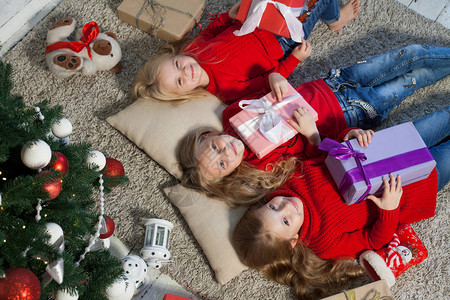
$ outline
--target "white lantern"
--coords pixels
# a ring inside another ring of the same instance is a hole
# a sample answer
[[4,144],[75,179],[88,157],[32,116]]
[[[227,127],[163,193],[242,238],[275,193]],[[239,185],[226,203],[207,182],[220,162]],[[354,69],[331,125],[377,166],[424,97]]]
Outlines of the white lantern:
[[153,218],[149,219],[146,219],[145,223],[146,229],[145,235],[144,246],[141,250],[141,254],[142,258],[146,261],[148,266],[157,269],[161,268],[162,264],[166,262],[170,259],[169,244],[170,231],[172,230],[173,226],[172,222],[160,219]]

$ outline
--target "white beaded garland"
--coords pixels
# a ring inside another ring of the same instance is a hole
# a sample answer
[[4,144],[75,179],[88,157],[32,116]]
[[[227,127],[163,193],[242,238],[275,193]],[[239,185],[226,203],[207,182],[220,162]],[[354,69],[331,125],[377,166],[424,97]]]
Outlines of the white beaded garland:
[[[89,245],[85,248],[84,253],[80,255],[79,259],[75,264],[77,267],[80,266],[80,262],[85,259],[85,255],[89,252],[90,252],[92,247],[96,242],[100,235],[100,231],[102,227],[102,222],[104,222],[104,216],[103,218],[104,208],[103,210],[104,204],[104,195],[103,191],[101,191],[100,196],[100,204],[101,210],[100,214],[98,218],[99,220],[97,224],[96,225],[96,232],[93,237],[90,238]],[[101,175],[100,173],[99,178],[100,187],[103,188],[103,182],[102,173]]]
[[42,208],[41,204],[42,200],[38,198],[38,204],[36,205],[36,209],[37,213],[35,217],[35,219],[38,223],[41,219],[40,213],[42,209]]
[[51,128],[54,135],[58,138],[62,139],[67,137],[71,134],[73,129],[72,124],[68,119],[64,118],[61,119],[53,124]]
[[43,121],[45,118],[43,114],[41,113],[40,108],[36,106],[30,105],[30,107],[34,108],[34,109],[36,112],[38,116],[38,119],[41,121]]
[[34,141],[30,141],[25,144],[22,148],[21,153],[21,158],[23,163],[29,168],[34,170],[38,170],[44,168],[49,163],[51,159],[52,153],[50,146],[46,142],[42,140],[36,140]]

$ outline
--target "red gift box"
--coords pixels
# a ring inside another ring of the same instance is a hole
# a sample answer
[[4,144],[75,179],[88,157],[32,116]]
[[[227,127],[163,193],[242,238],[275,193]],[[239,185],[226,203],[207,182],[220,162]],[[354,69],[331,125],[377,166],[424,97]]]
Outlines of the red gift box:
[[[285,20],[283,16],[277,8],[272,4],[268,2],[266,9],[263,14],[260,22],[258,26],[260,28],[271,32],[275,34],[289,38],[292,37],[290,33]],[[259,0],[242,0],[236,19],[244,23],[246,19],[253,1],[261,1]],[[293,8],[293,11],[299,11],[303,6],[305,0],[279,0],[281,1],[276,1],[292,8]]]
[[164,295],[163,300],[189,300],[191,299],[187,298],[171,294],[168,294],[168,293]]
[[[318,121],[318,114],[291,85],[288,92],[281,102],[277,100],[269,93],[260,99],[248,100],[243,100],[238,104],[244,109],[229,119],[231,125],[251,150],[256,154],[258,158],[262,158],[274,149],[287,141],[298,133],[286,120],[291,118],[294,111],[299,107],[305,107],[309,109],[313,115],[315,120]],[[261,122],[265,123],[266,120],[269,125],[268,128],[273,128],[278,127],[274,131],[279,133],[279,139],[269,140],[269,137],[278,136],[277,134],[272,136],[272,133],[264,134],[261,130]],[[275,125],[276,122],[274,114],[278,115],[281,119],[278,125]],[[268,114],[272,115],[269,118]]]

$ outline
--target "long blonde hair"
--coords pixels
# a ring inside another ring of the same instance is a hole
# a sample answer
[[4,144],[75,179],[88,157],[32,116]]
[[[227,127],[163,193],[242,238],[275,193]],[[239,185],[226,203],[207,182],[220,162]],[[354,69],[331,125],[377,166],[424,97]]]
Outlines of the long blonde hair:
[[199,161],[197,157],[198,149],[204,138],[205,134],[216,131],[214,128],[203,127],[193,131],[180,140],[177,151],[179,164],[182,172],[181,183],[186,187],[198,190],[203,192],[207,195],[224,201],[231,206],[242,205],[249,205],[255,203],[279,187],[290,178],[299,160],[294,157],[273,164],[272,171],[265,171],[258,169],[244,161],[229,175],[216,180],[207,180],[202,175],[199,168]]
[[[138,73],[132,85],[132,95],[135,99],[139,98],[160,100],[162,101],[185,100],[198,99],[210,95],[204,88],[199,87],[183,95],[173,93],[169,93],[161,89],[158,79],[159,70],[161,63],[168,59],[175,57],[178,54],[174,47],[170,45],[165,45],[161,50],[159,55],[154,56],[150,58]],[[186,55],[193,56],[192,52],[183,52],[182,55]]]
[[291,286],[295,295],[299,299],[315,299],[320,298],[327,294],[331,294],[337,292],[340,286],[346,282],[351,278],[362,276],[364,273],[363,269],[353,260],[327,260],[319,258],[312,250],[300,243],[293,247],[290,240],[284,240],[278,236],[265,230],[262,222],[255,212],[256,207],[261,207],[262,203],[253,206],[247,211],[238,223],[233,233],[233,244],[241,261],[248,266],[259,271],[267,278],[280,284]]

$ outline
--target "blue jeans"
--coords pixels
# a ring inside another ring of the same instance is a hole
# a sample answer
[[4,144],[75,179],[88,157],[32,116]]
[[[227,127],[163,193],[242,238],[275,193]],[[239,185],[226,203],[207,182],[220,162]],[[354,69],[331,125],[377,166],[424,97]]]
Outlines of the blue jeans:
[[[315,26],[318,20],[321,19],[324,23],[328,24],[333,23],[339,20],[340,14],[340,10],[338,0],[318,0],[312,8],[308,10],[309,15],[304,23],[303,22],[304,39],[307,39]],[[279,42],[281,46],[286,57],[299,43],[296,42],[289,38],[284,37],[275,35]]]
[[430,151],[437,164],[436,166],[438,177],[438,189],[440,190],[450,181],[450,142],[449,138],[450,134],[450,106],[442,110],[437,111],[432,114],[414,122],[413,123]]
[[336,96],[344,113],[348,126],[366,129],[375,127],[388,115],[391,110],[401,103],[404,98],[411,95],[418,89],[431,85],[450,74],[450,47],[437,47],[417,45],[411,45],[406,47],[364,60],[352,66],[341,69],[332,69],[329,76],[324,79]]

